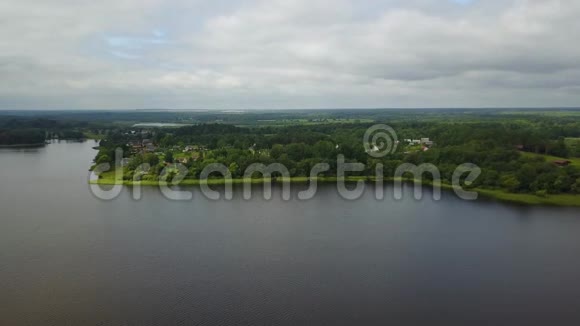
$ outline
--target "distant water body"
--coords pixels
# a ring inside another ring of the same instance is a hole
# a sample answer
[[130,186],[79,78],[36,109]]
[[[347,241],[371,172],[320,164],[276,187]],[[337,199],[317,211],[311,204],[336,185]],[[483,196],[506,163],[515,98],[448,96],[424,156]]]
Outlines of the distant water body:
[[150,127],[154,128],[171,127],[182,127],[187,126],[190,124],[186,124],[166,123],[136,123],[138,124],[134,124],[133,127]]
[[93,141],[82,143],[56,142],[41,148],[0,149],[0,325],[480,325],[580,325],[580,211],[576,209],[514,206],[485,200],[467,203],[446,192],[442,201],[413,201],[411,188],[403,201],[376,201],[371,190],[357,201],[344,201],[332,186],[324,186],[311,201],[282,201],[277,188],[270,202],[257,195],[247,202],[237,193],[232,201],[210,201],[194,189],[193,201],[171,203],[154,188],[145,189],[142,201],[134,201],[128,188],[115,201],[101,201],[92,196],[87,185],[88,169],[95,153]]

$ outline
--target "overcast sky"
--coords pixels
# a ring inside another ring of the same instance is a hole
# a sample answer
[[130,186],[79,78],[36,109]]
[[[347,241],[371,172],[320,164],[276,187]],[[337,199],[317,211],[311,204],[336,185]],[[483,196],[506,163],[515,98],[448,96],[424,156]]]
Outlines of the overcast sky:
[[154,108],[181,109],[263,109],[390,107],[497,107],[580,106],[580,0],[274,0],[256,1],[214,0],[0,0],[0,109],[131,109]]

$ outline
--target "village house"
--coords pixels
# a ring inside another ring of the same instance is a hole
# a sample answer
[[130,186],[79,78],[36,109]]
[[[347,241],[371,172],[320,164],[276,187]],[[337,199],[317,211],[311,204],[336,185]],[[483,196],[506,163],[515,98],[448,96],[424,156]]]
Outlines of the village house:
[[142,143],[141,142],[136,140],[132,140],[127,143],[128,146],[133,147],[139,147],[139,149],[142,145]]
[[554,164],[560,167],[564,167],[569,166],[572,162],[568,160],[555,160],[557,161],[553,161],[553,165]]
[[406,139],[403,141],[407,143],[410,145],[422,145],[431,146],[435,143],[429,139],[431,138],[422,138],[420,139]]
[[150,143],[146,145],[145,146],[145,151],[149,153],[154,153],[156,151],[156,147],[152,144]]

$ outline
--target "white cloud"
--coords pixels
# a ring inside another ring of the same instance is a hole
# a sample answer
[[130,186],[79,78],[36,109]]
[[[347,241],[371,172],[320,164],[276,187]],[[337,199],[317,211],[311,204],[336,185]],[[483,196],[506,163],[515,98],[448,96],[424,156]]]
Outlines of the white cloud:
[[5,108],[138,108],[146,107],[195,108],[397,107],[486,106],[571,106],[579,104],[580,66],[580,46],[576,40],[580,25],[580,2],[569,0],[472,1],[467,5],[431,0],[372,0],[366,1],[344,0],[280,0],[241,2],[221,0],[210,6],[204,1],[125,0],[121,1],[41,1],[22,0],[12,4],[0,3],[3,18],[0,22],[0,104]]

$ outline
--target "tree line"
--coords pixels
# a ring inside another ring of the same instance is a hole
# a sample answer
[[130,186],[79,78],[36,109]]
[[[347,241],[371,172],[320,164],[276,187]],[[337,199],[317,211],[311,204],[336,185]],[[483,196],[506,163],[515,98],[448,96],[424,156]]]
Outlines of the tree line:
[[[566,138],[580,137],[580,124],[577,119],[561,118],[521,118],[517,119],[499,118],[480,121],[447,121],[443,119],[383,121],[396,130],[400,143],[396,152],[381,158],[374,158],[365,151],[362,140],[366,130],[374,124],[366,123],[305,125],[286,127],[241,127],[225,124],[203,124],[175,129],[157,129],[146,135],[131,136],[121,131],[110,134],[102,143],[95,162],[113,162],[115,148],[122,147],[130,163],[125,168],[125,178],[132,179],[135,168],[142,163],[149,163],[153,168],[151,173],[143,178],[158,179],[167,163],[172,163],[186,145],[196,145],[203,149],[185,164],[189,172],[188,178],[199,178],[201,171],[210,164],[219,163],[226,165],[234,177],[241,177],[246,168],[254,163],[283,163],[292,176],[308,176],[312,167],[319,163],[328,163],[331,169],[323,175],[334,176],[337,171],[337,155],[345,155],[347,162],[363,163],[366,170],[351,174],[370,177],[375,175],[377,164],[383,164],[385,176],[392,176],[400,164],[409,163],[418,165],[426,163],[433,164],[440,170],[443,182],[451,183],[453,173],[458,165],[465,163],[474,163],[482,169],[482,175],[470,186],[493,189],[499,189],[516,193],[532,193],[540,195],[563,193],[580,193],[580,170],[574,165],[562,167],[547,159],[545,155],[567,158],[580,156],[576,149],[567,145]],[[144,137],[151,138],[163,154],[141,153],[130,155],[130,149],[126,146],[129,141]],[[427,137],[436,142],[427,151],[412,149],[404,143],[403,139],[417,139]]]

